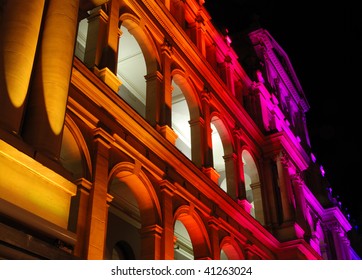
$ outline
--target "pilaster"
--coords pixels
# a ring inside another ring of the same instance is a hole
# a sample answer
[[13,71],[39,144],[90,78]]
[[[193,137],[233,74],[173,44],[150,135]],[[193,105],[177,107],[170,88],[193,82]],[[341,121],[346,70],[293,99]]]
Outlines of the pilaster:
[[211,253],[211,259],[216,260],[220,260],[220,254],[221,250],[220,248],[219,231],[220,227],[216,219],[214,218],[212,218],[208,223],[208,225],[210,233]]
[[107,226],[108,208],[108,179],[109,157],[110,142],[113,140],[108,134],[98,127],[94,132],[94,174],[93,185],[90,191],[87,221],[87,234],[88,232],[86,248],[87,246],[87,259],[92,259],[96,260],[103,259],[104,256],[105,240]]
[[174,259],[174,219],[173,212],[174,214],[173,203],[173,198],[176,187],[168,181],[164,180],[164,181],[160,182],[161,192],[161,203],[162,209],[163,227],[161,243],[162,244],[161,248],[161,259],[170,260]]
[[77,237],[77,242],[74,249],[74,255],[82,259],[86,259],[86,242],[85,242],[87,234],[86,232],[87,226],[87,211],[89,204],[89,200],[90,192],[92,187],[92,183],[85,179],[81,178],[75,182],[77,186],[77,195],[73,198],[71,208],[72,206],[72,213],[76,218],[75,224],[75,229]]
[[141,240],[141,259],[146,260],[160,260],[161,258],[161,250],[162,228],[158,225],[153,225],[151,226],[144,227],[140,230]]

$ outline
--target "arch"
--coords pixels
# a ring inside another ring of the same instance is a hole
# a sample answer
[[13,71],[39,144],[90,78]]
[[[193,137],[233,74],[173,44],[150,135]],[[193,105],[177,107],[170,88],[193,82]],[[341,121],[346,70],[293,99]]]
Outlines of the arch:
[[242,161],[243,165],[244,178],[246,198],[251,205],[250,214],[261,223],[264,224],[264,215],[262,198],[261,185],[258,168],[255,159],[253,155],[246,146],[242,147],[241,156]]
[[227,123],[224,119],[219,112],[212,112],[211,115],[211,121],[217,130],[217,131],[220,136],[223,147],[224,153],[226,155],[232,154],[234,149],[233,148],[233,143],[230,131],[225,123]]
[[131,246],[128,242],[121,240],[122,241],[118,241],[113,248],[112,253],[112,260],[134,260],[135,258],[135,254]]
[[[223,253],[224,251],[224,253],[228,260],[238,260],[245,259],[244,255],[238,244],[235,239],[229,236],[227,236],[223,238],[220,244],[220,248]],[[221,256],[223,255],[222,253]]]
[[[111,183],[113,179],[118,179],[120,182],[125,183],[134,196],[137,202],[139,208],[141,221],[143,227],[158,224],[160,224],[161,220],[161,210],[157,195],[151,183],[140,167],[134,164],[126,162],[123,162],[118,164],[111,170],[108,185],[110,189]],[[109,192],[111,195],[113,190],[109,189]]]
[[190,159],[197,161],[191,151],[201,143],[196,143],[193,141],[199,141],[200,137],[195,136],[201,132],[193,130],[190,126],[190,122],[193,120],[198,120],[200,116],[199,101],[197,97],[197,92],[190,79],[181,69],[175,69],[171,72],[172,78],[172,113],[171,117],[172,121],[172,128],[178,136],[176,143],[177,148]]
[[236,196],[236,171],[235,167],[233,151],[232,138],[226,125],[224,121],[218,112],[212,112],[211,115],[212,141],[213,160],[214,164],[214,169],[220,174],[219,181],[219,186],[232,197],[235,198]]
[[175,212],[174,219],[174,226],[177,220],[183,224],[186,229],[191,240],[194,255],[194,259],[205,259],[210,257],[210,241],[208,236],[207,231],[201,218],[196,212],[194,208],[184,205],[178,208]]
[[187,73],[182,70],[179,68],[175,68],[171,71],[172,79],[179,88],[184,96],[188,106],[191,120],[199,118],[200,114],[200,101],[197,94],[197,90],[194,85],[191,79],[187,74]]
[[147,79],[147,77],[154,77],[159,68],[160,62],[160,58],[155,44],[151,36],[138,18],[130,13],[123,13],[120,17],[120,29],[122,33],[119,39],[117,74],[122,84],[119,88],[118,93],[127,103],[143,117],[146,118],[147,106],[153,106],[152,104],[148,104],[148,100],[155,101],[151,98],[147,98],[147,94],[151,93],[149,87],[154,90]]
[[130,33],[134,36],[138,43],[141,49],[145,59],[147,69],[147,73],[153,73],[159,69],[160,62],[160,58],[158,54],[156,45],[155,45],[151,35],[148,33],[146,28],[142,25],[140,20],[135,16],[129,13],[124,13],[119,16],[120,26],[126,27]]
[[90,154],[87,145],[83,136],[80,130],[76,124],[69,115],[66,115],[64,124],[60,156],[60,161],[63,167],[69,171],[72,175],[73,180],[81,178],[86,178],[88,179],[92,177],[92,163]]

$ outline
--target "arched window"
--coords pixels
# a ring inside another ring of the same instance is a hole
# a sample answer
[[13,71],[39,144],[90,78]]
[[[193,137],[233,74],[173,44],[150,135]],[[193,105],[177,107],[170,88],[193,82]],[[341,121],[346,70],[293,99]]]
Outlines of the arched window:
[[135,259],[135,255],[131,247],[127,242],[123,241],[118,241],[120,242],[117,242],[113,249],[112,254],[112,260],[133,260]]

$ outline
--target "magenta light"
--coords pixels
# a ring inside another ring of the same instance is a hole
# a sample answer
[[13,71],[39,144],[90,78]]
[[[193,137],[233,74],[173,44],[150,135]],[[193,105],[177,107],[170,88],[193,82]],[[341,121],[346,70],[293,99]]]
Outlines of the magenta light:
[[320,166],[320,171],[323,177],[325,176],[325,172],[323,166]]
[[312,152],[311,154],[311,158],[314,164],[316,162],[316,158],[314,154]]

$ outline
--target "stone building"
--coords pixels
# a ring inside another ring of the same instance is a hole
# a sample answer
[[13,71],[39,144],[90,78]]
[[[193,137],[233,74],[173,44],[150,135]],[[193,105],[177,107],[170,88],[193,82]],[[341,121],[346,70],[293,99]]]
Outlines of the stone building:
[[309,105],[286,53],[265,29],[257,29],[249,33],[243,54],[244,66],[231,44],[231,39],[214,27],[203,0],[43,0],[32,1],[13,0],[0,2],[1,24],[0,67],[0,257],[4,259],[311,259],[358,259],[347,236],[351,225],[334,200],[323,173],[311,151],[305,115]]

